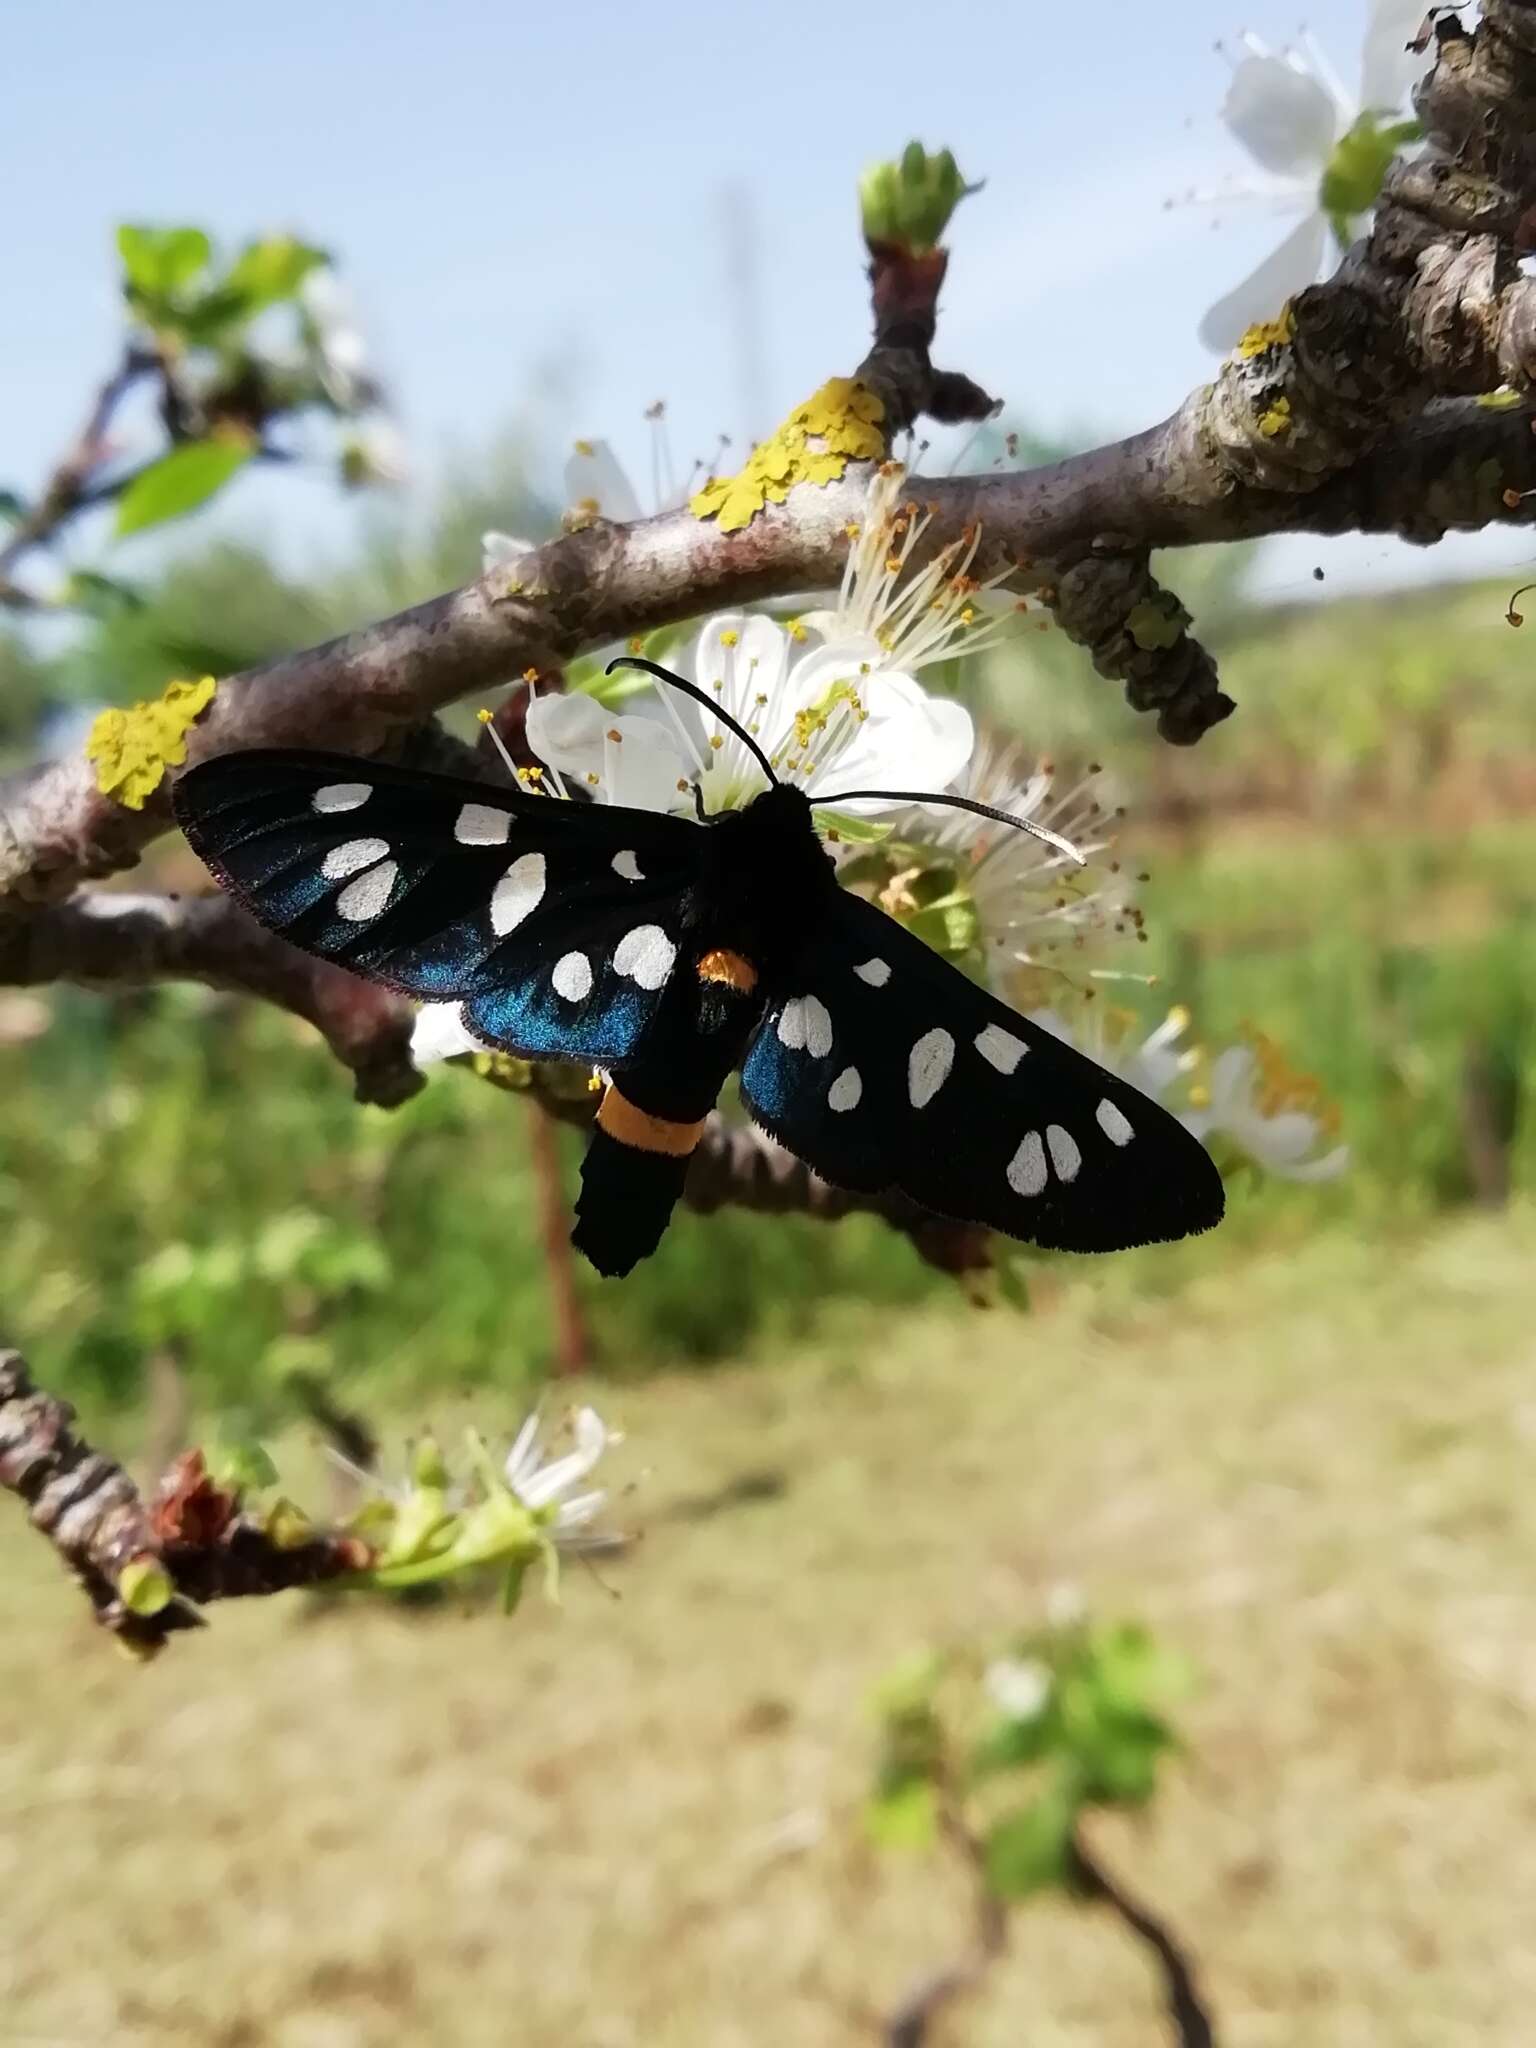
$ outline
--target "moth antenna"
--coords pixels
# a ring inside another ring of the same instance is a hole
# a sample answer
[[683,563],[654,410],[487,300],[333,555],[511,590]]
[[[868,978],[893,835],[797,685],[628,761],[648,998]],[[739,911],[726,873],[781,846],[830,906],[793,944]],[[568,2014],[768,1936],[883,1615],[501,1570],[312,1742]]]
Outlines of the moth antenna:
[[615,669],[625,667],[641,670],[696,700],[740,739],[762,768],[772,786],[779,781],[767,756],[748,732],[703,689],[658,664],[639,657],[621,656],[608,663],[605,674],[612,674]]
[[817,799],[818,808],[826,808],[841,802],[863,799],[926,804],[933,803],[963,810],[1024,832],[1056,848],[1080,867],[1087,866],[1087,858],[1069,840],[1034,821],[1019,817],[972,799],[946,793],[875,791],[840,792]]

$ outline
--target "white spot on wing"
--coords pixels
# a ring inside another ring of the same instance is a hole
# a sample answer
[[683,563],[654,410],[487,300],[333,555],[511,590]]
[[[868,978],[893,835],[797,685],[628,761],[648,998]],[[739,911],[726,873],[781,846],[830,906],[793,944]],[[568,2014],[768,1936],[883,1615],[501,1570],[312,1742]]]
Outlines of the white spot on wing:
[[1048,1175],[1044,1147],[1039,1132],[1030,1131],[1024,1138],[1008,1167],[1006,1176],[1009,1186],[1019,1195],[1025,1197],[1038,1196],[1046,1186]]
[[671,972],[676,956],[675,946],[660,925],[648,924],[633,929],[621,940],[613,955],[613,965],[616,972],[635,981],[643,989],[655,991],[664,984]]
[[842,1071],[832,1083],[827,1096],[828,1107],[835,1112],[846,1112],[855,1108],[862,1096],[862,1080],[856,1068],[850,1066]]
[[1101,1100],[1096,1111],[1096,1121],[1114,1146],[1123,1146],[1130,1142],[1135,1131],[1129,1120],[1115,1104],[1106,1098]]
[[370,784],[354,782],[327,785],[315,790],[311,802],[313,811],[321,814],[347,812],[361,807],[373,792]]
[[373,865],[388,856],[390,849],[386,841],[375,838],[365,838],[342,843],[330,849],[325,856],[322,865],[322,872],[329,880],[341,880]]
[[833,1033],[830,1016],[824,1005],[813,994],[790,999],[785,1005],[778,1022],[777,1033],[782,1043],[790,1049],[805,1050],[814,1058],[824,1058],[832,1051]]
[[634,850],[622,850],[613,857],[611,864],[613,871],[623,879],[632,882],[637,882],[644,879]]
[[386,860],[356,877],[339,894],[336,903],[337,914],[348,921],[361,923],[373,919],[385,908],[398,875],[397,862]]
[[493,934],[499,938],[507,936],[537,907],[545,892],[545,860],[542,854],[532,853],[521,856],[513,862],[496,886],[491,898],[490,919]]
[[1011,1076],[1029,1049],[1025,1043],[998,1025],[989,1023],[975,1039],[976,1050],[1002,1074]]
[[552,973],[552,984],[557,994],[569,1002],[579,1002],[589,994],[593,985],[593,974],[590,962],[584,953],[573,951],[561,957]]
[[1071,1134],[1061,1126],[1052,1124],[1046,1130],[1046,1140],[1052,1165],[1059,1179],[1065,1184],[1074,1180],[1082,1164],[1081,1152]]
[[504,810],[474,802],[467,802],[462,806],[455,821],[454,836],[461,845],[492,846],[507,843],[512,821],[511,814]]
[[858,977],[872,987],[883,987],[890,979],[891,969],[883,959],[873,958],[856,967],[854,971]]
[[946,1030],[936,1028],[919,1039],[912,1048],[908,1061],[909,1095],[913,1108],[923,1108],[932,1100],[947,1079],[953,1063],[956,1042]]

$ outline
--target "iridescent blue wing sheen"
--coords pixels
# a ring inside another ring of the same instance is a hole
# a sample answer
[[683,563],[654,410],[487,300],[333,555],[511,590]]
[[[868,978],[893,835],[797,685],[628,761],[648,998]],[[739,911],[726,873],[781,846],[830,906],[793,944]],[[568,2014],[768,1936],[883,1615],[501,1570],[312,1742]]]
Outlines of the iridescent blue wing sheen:
[[594,803],[571,802],[341,755],[283,750],[222,755],[184,773],[172,794],[178,822],[213,875],[263,924],[295,945],[418,998],[463,1003],[465,1023],[485,1043],[528,1054],[618,1065],[629,1059],[659,1007],[700,860],[700,827],[685,820]]
[[873,905],[841,890],[795,966],[793,980],[773,992],[742,1066],[742,1092],[751,1114],[776,1138],[833,1184],[867,1190],[896,1187],[928,1209],[1052,1249],[1102,1251],[1179,1238],[1214,1226],[1224,1211],[1223,1183],[1208,1153],[1165,1109],[991,996]]

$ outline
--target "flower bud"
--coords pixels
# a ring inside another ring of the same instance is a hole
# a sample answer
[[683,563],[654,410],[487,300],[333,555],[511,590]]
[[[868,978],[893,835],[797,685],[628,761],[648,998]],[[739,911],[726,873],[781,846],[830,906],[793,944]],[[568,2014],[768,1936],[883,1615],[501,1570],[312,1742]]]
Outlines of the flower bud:
[[117,1588],[119,1595],[128,1611],[141,1618],[149,1618],[163,1611],[172,1601],[175,1591],[172,1579],[158,1559],[148,1554],[130,1559],[119,1574]]
[[870,166],[859,182],[863,234],[868,244],[896,245],[918,254],[938,246],[957,204],[966,196],[981,189],[980,183],[970,185],[962,178],[950,149],[931,155],[915,140],[908,145],[900,159]]

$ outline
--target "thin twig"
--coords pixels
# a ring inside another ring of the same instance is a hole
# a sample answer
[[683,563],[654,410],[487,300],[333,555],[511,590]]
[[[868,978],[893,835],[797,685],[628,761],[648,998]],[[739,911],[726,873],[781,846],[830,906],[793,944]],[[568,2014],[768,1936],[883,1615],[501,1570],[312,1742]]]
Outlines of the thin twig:
[[1215,2048],[1214,2024],[1196,1983],[1193,1965],[1176,1939],[1152,1911],[1129,1895],[1088,1850],[1079,1836],[1073,1839],[1072,1850],[1074,1880],[1082,1895],[1106,1905],[1153,1953],[1161,1972],[1165,2006],[1180,2048]]
[[946,1790],[941,1797],[938,1816],[941,1833],[968,1868],[972,1889],[973,1939],[968,1955],[923,1979],[903,2000],[884,2026],[885,2048],[924,2048],[940,2015],[961,1998],[974,1991],[1006,1950],[1008,1933],[1007,1910],[988,1882],[982,1845],[967,1826],[953,1794]]
[[141,379],[161,367],[157,352],[131,342],[117,367],[98,389],[83,427],[51,473],[31,510],[15,525],[0,548],[0,590],[6,602],[25,605],[33,601],[28,593],[14,582],[12,573],[25,554],[49,542],[66,522],[86,506],[116,493],[121,486],[92,487],[93,475],[111,453],[107,438],[112,420],[121,402]]
[[[259,1523],[243,1513],[236,1498],[209,1482],[198,1453],[190,1453],[166,1475],[152,1503],[146,1504],[123,1467],[75,1434],[73,1407],[35,1387],[19,1354],[0,1349],[0,1485],[26,1502],[32,1526],[50,1542],[88,1597],[97,1621],[129,1649],[145,1657],[162,1649],[172,1634],[202,1625],[199,1607],[226,1598],[261,1597],[366,1570],[372,1555],[367,1545],[341,1532],[319,1532],[298,1542],[276,1542]],[[154,1614],[135,1612],[125,1596],[125,1577],[133,1567],[163,1572],[173,1596]]]

